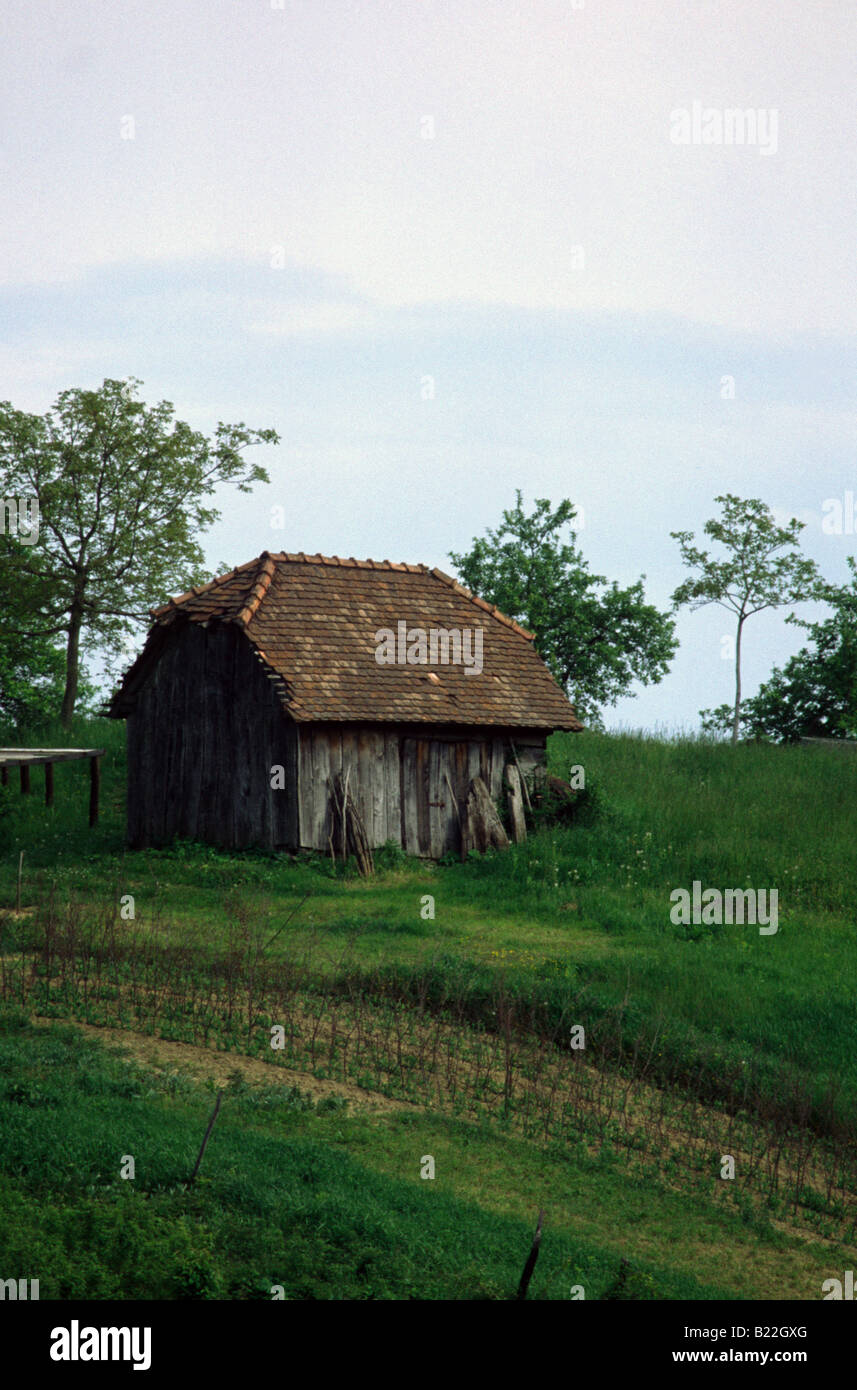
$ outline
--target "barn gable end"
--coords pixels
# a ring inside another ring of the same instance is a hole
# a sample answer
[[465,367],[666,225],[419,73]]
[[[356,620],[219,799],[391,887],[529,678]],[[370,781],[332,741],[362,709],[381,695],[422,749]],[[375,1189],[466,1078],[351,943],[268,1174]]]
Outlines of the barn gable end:
[[[128,842],[133,847],[169,843],[175,836],[236,849],[258,845],[297,848],[299,843],[297,808],[297,732],[241,629],[220,623],[208,627],[182,622],[173,626],[135,695],[132,710],[126,715],[128,758]],[[285,787],[282,792],[271,787],[271,768],[278,765],[284,767]]]

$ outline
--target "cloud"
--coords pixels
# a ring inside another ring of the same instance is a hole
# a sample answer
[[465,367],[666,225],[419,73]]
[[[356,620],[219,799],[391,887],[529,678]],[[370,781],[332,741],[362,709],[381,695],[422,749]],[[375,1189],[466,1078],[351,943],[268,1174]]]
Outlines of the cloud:
[[[821,27],[811,7],[773,5],[731,6],[728,24],[715,8],[652,2],[643,18],[629,22],[625,5],[468,0],[377,6],[235,6],[224,0],[157,1],[122,11],[96,0],[91,6],[54,16],[47,32],[35,7],[6,18],[6,52],[15,54],[5,87],[5,193],[0,258],[7,284],[60,281],[84,268],[140,260],[232,256],[265,267],[272,246],[282,246],[291,261],[345,278],[356,293],[391,307],[463,302],[547,309],[661,313],[768,333],[857,327],[857,295],[842,292],[852,277],[857,218],[853,141],[841,113],[851,109],[854,7],[831,0]],[[777,153],[766,159],[743,147],[677,147],[670,142],[669,112],[696,101],[719,108],[777,109],[780,121]],[[360,316],[329,309],[306,332],[354,331]],[[257,332],[281,333],[277,316],[260,320]]]
[[363,305],[332,301],[315,304],[293,304],[269,311],[267,317],[252,320],[245,325],[246,331],[251,333],[279,337],[295,337],[332,336],[374,332],[378,326],[378,316]]

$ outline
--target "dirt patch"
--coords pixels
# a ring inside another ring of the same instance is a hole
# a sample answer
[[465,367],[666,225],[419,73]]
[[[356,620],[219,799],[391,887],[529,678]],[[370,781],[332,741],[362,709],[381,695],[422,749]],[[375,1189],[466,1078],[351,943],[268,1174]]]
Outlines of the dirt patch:
[[376,1113],[420,1109],[413,1104],[366,1090],[352,1083],[317,1078],[309,1073],[233,1053],[159,1038],[124,1029],[92,1025],[69,1019],[56,1019],[34,1014],[33,1021],[41,1025],[72,1025],[86,1035],[130,1054],[136,1062],[162,1074],[184,1071],[198,1081],[213,1081],[216,1087],[226,1086],[232,1073],[238,1070],[246,1084],[260,1086],[280,1084],[296,1086],[315,1100],[334,1096],[345,1099],[354,1107]]

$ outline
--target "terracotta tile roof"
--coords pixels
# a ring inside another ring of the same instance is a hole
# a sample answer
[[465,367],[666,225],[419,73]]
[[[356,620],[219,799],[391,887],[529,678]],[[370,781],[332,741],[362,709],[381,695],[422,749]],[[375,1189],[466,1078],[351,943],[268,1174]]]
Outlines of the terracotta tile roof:
[[[155,624],[147,644],[153,660],[167,628],[180,617],[193,622],[223,621],[240,625],[277,683],[285,708],[296,721],[420,722],[515,726],[575,730],[581,728],[565,695],[534,649],[532,634],[437,569],[419,565],[265,551],[260,557],[151,611]],[[381,665],[376,660],[376,632],[385,628],[397,633],[400,621],[409,628],[483,631],[482,672],[466,674],[463,664]],[[138,683],[146,660],[146,650],[125,678],[124,692]],[[121,691],[114,701],[115,713],[124,712]]]

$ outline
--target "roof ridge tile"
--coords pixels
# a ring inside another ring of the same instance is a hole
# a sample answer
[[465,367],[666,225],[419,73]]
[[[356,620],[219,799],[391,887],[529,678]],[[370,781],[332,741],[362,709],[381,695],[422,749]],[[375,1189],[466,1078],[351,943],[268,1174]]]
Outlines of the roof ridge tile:
[[235,619],[240,625],[246,628],[255,615],[265,596],[276,573],[276,565],[269,552],[265,551],[259,556],[260,561],[255,580],[247,602]]
[[513,619],[504,614],[498,607],[475,595],[461,583],[434,566],[429,572],[441,582],[451,587],[472,602],[484,610],[489,612],[498,620],[529,641],[534,641],[535,634],[522,626]]
[[193,598],[201,595],[225,583],[243,571],[258,563],[259,556],[224,574],[215,577],[201,586],[196,586],[178,596],[171,596],[166,603],[156,608],[149,609],[150,616],[156,618],[172,609],[176,609]]

